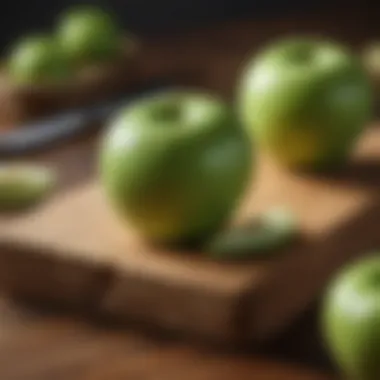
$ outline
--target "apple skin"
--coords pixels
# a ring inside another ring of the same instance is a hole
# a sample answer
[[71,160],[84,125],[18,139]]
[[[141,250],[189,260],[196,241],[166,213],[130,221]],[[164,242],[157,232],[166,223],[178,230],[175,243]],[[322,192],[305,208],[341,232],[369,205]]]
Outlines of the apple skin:
[[338,365],[351,380],[380,380],[380,258],[380,252],[350,265],[341,272],[329,287],[323,307],[323,332],[326,343],[333,357]]
[[156,243],[173,244],[199,244],[228,222],[247,186],[250,178],[253,157],[251,144],[245,131],[239,124],[235,115],[229,107],[213,95],[197,91],[180,89],[162,92],[140,100],[126,108],[111,124],[102,143],[100,163],[101,180],[109,199],[118,213],[146,239]]
[[41,85],[61,82],[69,77],[71,73],[71,67],[58,47],[55,40],[49,36],[40,34],[29,36],[22,39],[12,47],[8,57],[7,66],[8,75],[13,82],[18,84],[33,85]]
[[78,66],[112,60],[120,53],[122,46],[122,30],[111,15],[99,8],[91,6],[79,6],[71,9],[62,15],[58,23],[57,30],[57,38],[60,42],[61,47],[63,51],[72,62]]
[[346,160],[363,128],[371,116],[373,102],[369,79],[359,60],[341,45],[325,40],[309,37],[283,39],[271,44],[250,61],[244,71],[238,89],[238,105],[241,118],[251,136],[263,150],[269,152],[282,166],[298,169],[318,169],[338,166]]

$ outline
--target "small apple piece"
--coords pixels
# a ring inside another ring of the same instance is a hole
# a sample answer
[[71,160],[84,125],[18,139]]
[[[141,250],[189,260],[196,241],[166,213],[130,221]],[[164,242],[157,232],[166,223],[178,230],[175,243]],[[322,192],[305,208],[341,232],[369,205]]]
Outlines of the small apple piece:
[[261,214],[248,223],[241,226],[237,226],[219,234],[206,245],[206,250],[214,259],[229,260],[254,259],[259,259],[272,257],[279,249],[283,248],[292,242],[298,236],[299,230],[298,224],[295,217],[291,211],[282,207],[274,207]]
[[326,343],[337,364],[343,371],[349,379],[358,380],[380,380],[380,362],[379,358],[380,352],[380,254],[377,253],[348,266],[340,273],[330,286],[326,295],[323,310],[323,332]]
[[70,66],[54,40],[50,36],[42,35],[27,36],[13,46],[8,57],[7,65],[8,75],[14,83],[22,85],[40,85],[53,84],[67,79],[71,73]]
[[250,179],[252,159],[251,144],[243,128],[241,128],[232,110],[220,100],[212,95],[194,91],[174,90],[147,97],[126,108],[112,123],[103,141],[101,152],[101,179],[110,200],[119,214],[147,239],[155,242],[179,244],[196,243],[202,241],[218,230],[231,216],[243,194]]
[[238,89],[238,104],[242,120],[253,139],[265,151],[269,152],[278,162],[287,167],[299,169],[319,169],[337,166],[346,160],[359,136],[370,119],[373,103],[369,78],[359,58],[344,47],[331,41],[314,38],[303,37],[281,40],[269,46],[251,60],[244,71]]
[[77,65],[81,65],[90,64],[112,60],[119,55],[122,48],[123,36],[122,30],[110,14],[98,8],[90,6],[83,6],[71,9],[62,16],[58,24],[57,34],[62,50],[73,63]]
[[0,164],[0,211],[7,211],[29,207],[41,201],[51,192],[55,185],[56,181],[56,176],[53,170],[45,166],[21,163]]

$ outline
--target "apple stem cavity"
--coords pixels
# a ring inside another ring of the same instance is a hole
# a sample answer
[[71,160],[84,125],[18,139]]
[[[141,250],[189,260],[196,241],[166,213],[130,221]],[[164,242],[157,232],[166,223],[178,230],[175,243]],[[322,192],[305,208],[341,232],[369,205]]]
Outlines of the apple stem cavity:
[[180,104],[175,104],[171,102],[166,102],[158,104],[156,107],[154,107],[151,112],[151,117],[155,120],[160,122],[164,122],[166,121],[171,122],[180,118],[182,111]]

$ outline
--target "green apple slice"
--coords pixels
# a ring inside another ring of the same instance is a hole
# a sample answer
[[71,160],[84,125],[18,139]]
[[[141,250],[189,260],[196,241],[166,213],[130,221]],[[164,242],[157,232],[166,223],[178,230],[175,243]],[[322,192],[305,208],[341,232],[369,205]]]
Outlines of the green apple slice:
[[50,192],[53,188],[56,182],[56,177],[54,171],[47,167],[38,165],[19,163],[0,164],[0,211],[6,211],[28,207],[44,199]]
[[207,246],[207,250],[213,258],[222,259],[239,259],[262,258],[275,251],[285,246],[295,238],[299,231],[298,224],[294,215],[290,210],[283,208],[273,208],[264,213],[246,225],[229,230],[217,236]]

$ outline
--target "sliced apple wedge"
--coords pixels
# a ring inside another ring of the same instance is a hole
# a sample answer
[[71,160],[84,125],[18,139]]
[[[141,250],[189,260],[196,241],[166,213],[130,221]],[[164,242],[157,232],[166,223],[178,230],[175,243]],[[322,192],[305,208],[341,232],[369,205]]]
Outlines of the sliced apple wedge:
[[41,165],[24,163],[6,163],[0,165],[0,211],[17,209],[27,207],[39,202],[47,196],[51,191],[56,183],[56,173],[50,168]]
[[295,217],[291,211],[285,208],[273,208],[260,215],[248,223],[228,230],[215,237],[206,247],[207,250],[213,258],[230,260],[239,259],[262,258],[266,257],[270,252],[274,252],[289,243],[295,238],[299,231],[298,224]]

